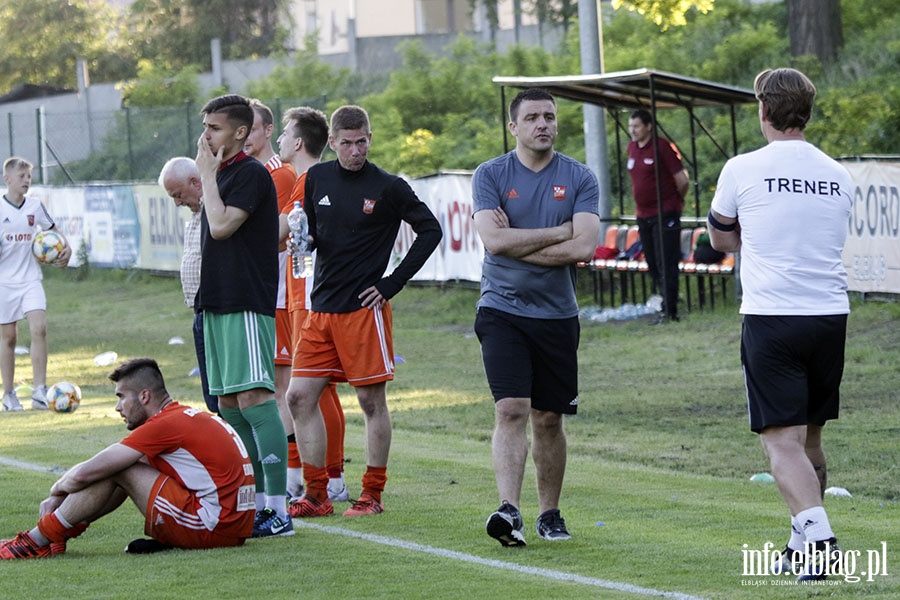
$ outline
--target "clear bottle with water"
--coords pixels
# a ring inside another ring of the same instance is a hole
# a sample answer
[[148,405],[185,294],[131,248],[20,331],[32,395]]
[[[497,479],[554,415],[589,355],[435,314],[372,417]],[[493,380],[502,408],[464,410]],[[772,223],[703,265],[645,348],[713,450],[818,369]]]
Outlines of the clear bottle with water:
[[288,213],[288,222],[293,243],[293,248],[291,256],[292,266],[292,276],[296,279],[309,277],[313,272],[312,257],[308,239],[308,218],[299,201],[294,201],[294,208]]

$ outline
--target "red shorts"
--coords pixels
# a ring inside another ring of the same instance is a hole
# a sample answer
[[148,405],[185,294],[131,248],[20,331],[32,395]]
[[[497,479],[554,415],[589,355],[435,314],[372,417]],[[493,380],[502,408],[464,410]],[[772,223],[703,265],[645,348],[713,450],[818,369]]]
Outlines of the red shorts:
[[365,386],[393,379],[394,371],[392,333],[392,312],[388,302],[381,310],[362,309],[348,313],[323,313],[310,311],[301,333],[295,352],[292,373],[293,377],[330,377],[337,381],[346,381],[355,386]]
[[219,524],[213,532],[207,529],[198,513],[198,507],[194,494],[181,486],[177,480],[162,474],[156,480],[149,495],[145,521],[145,534],[161,542],[178,548],[189,549],[200,549],[238,546],[243,544],[245,539],[251,536],[254,517],[254,510],[242,511],[242,515],[237,522],[226,524]]
[[292,363],[292,353],[294,344],[293,333],[294,332],[291,315],[287,309],[276,309],[275,319],[276,339],[276,343],[274,361],[276,366],[290,366]]

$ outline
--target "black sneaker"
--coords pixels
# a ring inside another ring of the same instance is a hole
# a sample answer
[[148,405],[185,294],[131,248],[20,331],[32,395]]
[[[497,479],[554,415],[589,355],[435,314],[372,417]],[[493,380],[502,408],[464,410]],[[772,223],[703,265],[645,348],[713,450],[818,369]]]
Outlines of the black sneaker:
[[802,550],[793,550],[787,544],[777,559],[775,559],[770,567],[770,575],[781,575],[787,573],[796,573],[804,563],[804,554]]
[[257,513],[252,535],[253,538],[290,536],[295,533],[292,521],[289,516],[283,519],[272,509],[268,507]]
[[525,546],[523,519],[518,509],[504,500],[496,512],[491,515],[487,521],[486,528],[488,535],[499,541],[504,547],[521,546]]
[[125,548],[125,553],[134,554],[150,554],[172,549],[173,547],[151,538],[150,539],[138,538],[129,543]]
[[804,545],[807,550],[803,564],[802,562],[803,570],[797,578],[797,582],[810,581],[816,581],[825,580],[828,574],[834,574],[831,569],[841,560],[841,551],[834,537],[829,539],[812,543],[808,542]]
[[541,514],[537,520],[536,527],[539,537],[549,541],[558,541],[572,539],[567,530],[564,519],[562,518],[558,509],[551,509]]

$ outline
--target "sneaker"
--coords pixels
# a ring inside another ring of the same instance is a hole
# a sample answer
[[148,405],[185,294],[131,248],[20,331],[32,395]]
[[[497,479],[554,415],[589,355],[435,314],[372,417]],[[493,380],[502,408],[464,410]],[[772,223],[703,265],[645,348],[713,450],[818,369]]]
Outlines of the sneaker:
[[173,547],[151,538],[150,539],[138,538],[129,543],[125,548],[123,552],[130,554],[150,554],[172,549]]
[[382,502],[375,500],[370,494],[363,493],[357,501],[342,514],[346,517],[370,515],[379,514],[384,512],[384,508]]
[[550,541],[559,541],[571,539],[571,537],[567,530],[564,519],[562,518],[558,509],[551,509],[543,513],[538,517],[536,525],[537,533],[542,539]]
[[9,391],[4,394],[2,400],[2,411],[23,411],[24,409],[18,399],[15,391]]
[[36,386],[33,391],[32,396],[32,408],[36,410],[48,410],[49,406],[46,398],[47,386]]
[[486,524],[486,528],[488,535],[499,541],[504,547],[519,546],[525,546],[523,519],[518,509],[509,503],[504,501],[495,513],[491,514]]
[[349,502],[349,491],[342,477],[337,478],[331,478],[328,483],[327,490],[329,498],[332,502]]
[[819,541],[814,543],[806,542],[805,547],[811,550],[806,554],[803,564],[803,570],[797,578],[797,582],[826,580],[828,574],[832,574],[831,567],[835,566],[841,559],[841,551],[834,537],[827,540]]
[[293,523],[290,517],[283,519],[272,509],[268,507],[257,513],[257,517],[254,526],[252,536],[254,538],[288,536],[294,535]]
[[287,473],[287,495],[290,499],[294,499],[302,497],[304,493],[304,482],[302,473],[302,469],[296,468],[288,468]]
[[308,496],[303,496],[302,498],[291,501],[288,511],[291,518],[303,518],[324,517],[333,514],[334,510],[331,500],[327,499],[321,503]]
[[0,560],[9,560],[39,558],[44,558],[52,556],[50,545],[41,546],[37,544],[28,532],[20,532],[15,538],[5,541],[0,547]]
[[804,553],[800,550],[792,550],[787,544],[779,556],[773,562],[770,567],[770,575],[781,575],[787,573],[795,573],[804,562]]

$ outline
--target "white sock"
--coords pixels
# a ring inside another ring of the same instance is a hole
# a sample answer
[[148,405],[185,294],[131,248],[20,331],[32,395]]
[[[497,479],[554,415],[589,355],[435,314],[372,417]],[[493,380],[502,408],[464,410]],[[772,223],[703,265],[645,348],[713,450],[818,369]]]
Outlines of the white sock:
[[256,492],[256,511],[258,512],[262,510],[267,506],[266,500],[266,496],[264,492]]
[[834,533],[830,525],[826,512],[822,506],[817,506],[805,510],[798,513],[795,518],[808,542],[815,542],[827,540],[835,537]]
[[286,502],[286,495],[279,495],[275,496],[266,496],[265,504],[267,508],[273,509],[279,517],[284,517],[287,515]]
[[802,551],[804,543],[806,539],[801,527],[796,517],[792,517],[791,522],[791,534],[787,546],[789,549],[797,551]]

